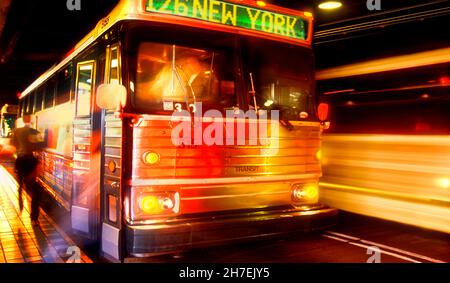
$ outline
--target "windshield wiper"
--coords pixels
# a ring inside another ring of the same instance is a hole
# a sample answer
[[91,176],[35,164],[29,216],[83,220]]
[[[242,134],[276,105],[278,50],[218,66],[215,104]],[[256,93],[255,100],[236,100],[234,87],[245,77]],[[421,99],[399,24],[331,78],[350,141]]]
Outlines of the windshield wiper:
[[215,52],[213,52],[212,55],[210,67],[209,72],[208,85],[208,89],[207,96],[205,97],[210,97],[211,90],[211,86],[213,75],[213,68],[214,64]]
[[[186,85],[188,85],[191,91],[192,97],[193,95],[194,102],[192,106],[193,110],[192,112],[195,112],[196,108],[196,99],[194,91],[192,87],[191,83],[187,77],[186,74],[181,66],[182,65],[177,65],[175,64],[176,56],[176,45],[171,46],[173,47],[172,54],[172,87],[171,92],[172,90],[172,96],[175,89],[173,75],[175,72],[178,82],[183,90],[185,98],[185,102],[187,110],[189,111],[190,106],[189,101],[189,96],[188,92],[186,88]],[[183,74],[185,78],[185,84],[183,84],[183,81],[179,72],[176,68],[179,68]]]
[[[191,105],[193,109],[192,113],[196,111],[195,104],[196,106],[196,97],[192,85],[183,69],[181,65],[176,65],[174,69],[174,71],[181,86],[185,95],[185,101],[188,112]],[[189,96],[188,92],[186,88],[186,85],[188,86],[191,92],[194,102],[193,104],[189,104]],[[183,80],[178,69],[180,70],[184,78],[184,82],[185,84],[183,84]]]

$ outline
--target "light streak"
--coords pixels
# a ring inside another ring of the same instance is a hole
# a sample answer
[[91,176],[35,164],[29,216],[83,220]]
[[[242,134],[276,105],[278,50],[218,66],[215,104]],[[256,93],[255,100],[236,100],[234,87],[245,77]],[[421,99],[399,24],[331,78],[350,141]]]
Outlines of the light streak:
[[448,188],[450,184],[450,136],[379,135],[369,135],[344,134],[340,135],[324,135],[323,140],[323,177],[320,183],[320,189],[321,202],[340,209],[361,214],[450,233],[450,192]]
[[316,74],[316,80],[323,80],[361,75],[402,69],[411,68],[450,62],[450,47],[445,48],[405,55],[384,58],[362,62],[320,70]]

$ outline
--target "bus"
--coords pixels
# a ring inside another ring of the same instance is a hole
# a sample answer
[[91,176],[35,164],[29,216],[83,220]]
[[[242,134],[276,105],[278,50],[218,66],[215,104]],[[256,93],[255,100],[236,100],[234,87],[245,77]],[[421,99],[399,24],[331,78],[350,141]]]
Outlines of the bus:
[[432,49],[362,61],[318,71],[316,77],[319,100],[330,105],[330,119],[332,124],[323,137],[323,177],[320,182],[322,202],[343,210],[438,231],[450,233],[450,115],[450,47]]
[[18,110],[18,106],[16,105],[11,105],[5,104],[1,109],[0,117],[1,137],[6,138],[10,136],[12,132],[12,131],[15,127],[17,116]]
[[[185,1],[155,0],[142,1],[134,0],[120,2],[62,61],[34,81],[20,96],[20,115],[31,114],[37,129],[44,134],[48,146],[40,158],[44,169],[39,181],[59,204],[69,211],[73,231],[100,244],[101,255],[115,261],[249,239],[289,232],[322,229],[334,224],[337,216],[337,210],[319,204],[318,181],[321,175],[320,154],[321,133],[326,121],[326,107],[316,107],[313,52],[311,48],[313,19],[311,13],[295,11],[257,1],[240,1],[192,0]],[[213,120],[217,126],[213,144],[190,142],[189,133],[198,131],[205,137]],[[255,124],[259,130],[268,132],[265,138],[253,137],[250,133]],[[228,125],[226,135],[219,137],[220,121]],[[273,111],[273,117],[262,119],[259,113]],[[237,117],[217,117],[231,111]],[[319,121],[316,109],[322,109]],[[176,131],[181,123],[184,131]]]

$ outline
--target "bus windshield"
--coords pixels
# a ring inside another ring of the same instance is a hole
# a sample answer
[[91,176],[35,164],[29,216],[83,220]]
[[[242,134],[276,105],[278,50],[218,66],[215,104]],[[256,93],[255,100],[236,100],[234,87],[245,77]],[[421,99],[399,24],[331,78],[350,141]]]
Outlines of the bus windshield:
[[[245,111],[255,108],[255,101],[257,109],[279,109],[288,120],[300,120],[300,112],[307,112],[310,120],[314,118],[314,86],[313,59],[311,50],[302,47],[253,38],[235,38],[235,42],[218,48],[204,48],[197,46],[179,45],[147,42],[141,42],[137,50],[137,59],[134,104],[137,109],[146,113],[170,115],[176,109],[188,110],[190,104],[202,102],[202,110],[215,109],[222,111],[235,108],[239,108]],[[251,94],[255,93],[255,100]]]
[[[314,118],[315,109],[314,104],[314,79],[313,56],[311,51],[304,48],[300,48],[296,46],[270,42],[263,43],[256,40],[245,40],[241,46],[242,52],[242,59],[245,79],[248,91],[255,91],[256,107],[262,109],[278,109],[285,118],[291,120],[300,120],[300,112],[307,112],[310,119]],[[254,102],[251,96],[248,103],[250,108],[254,107]]]
[[225,52],[193,48],[167,44],[151,43],[146,42],[140,45],[139,51],[136,80],[136,94],[135,103],[149,112],[173,111],[176,104],[182,105],[182,109],[186,109],[186,105],[200,101],[204,107],[212,109],[223,109],[233,105],[235,96],[233,72],[225,66],[230,55]]

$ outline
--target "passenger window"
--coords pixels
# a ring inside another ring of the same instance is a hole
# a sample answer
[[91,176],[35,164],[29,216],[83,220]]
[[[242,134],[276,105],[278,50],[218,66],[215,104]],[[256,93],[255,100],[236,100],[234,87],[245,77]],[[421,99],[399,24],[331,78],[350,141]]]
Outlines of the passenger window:
[[30,99],[28,112],[29,114],[33,114],[34,112],[35,98],[35,94],[34,92],[29,94]]
[[30,100],[30,95],[27,95],[24,100],[25,100],[24,110],[24,114],[29,114]]
[[18,108],[19,106],[18,111],[18,117],[21,117],[22,105],[22,101],[20,100],[19,99]]
[[25,115],[27,107],[27,99],[26,97],[22,99],[22,116]]
[[24,113],[25,105],[25,100],[27,100],[22,98],[21,102],[20,100],[20,105],[19,116],[20,116],[22,117]]
[[94,67],[93,61],[88,63],[82,63],[78,64],[77,73],[77,77],[76,100],[77,98],[76,107],[76,116],[85,116],[90,115],[91,103],[92,83]]
[[36,92],[35,113],[36,112],[38,112],[42,110],[43,98],[43,88],[41,87],[39,87]]
[[56,80],[53,78],[46,83],[45,90],[45,109],[50,108],[54,106],[55,91],[56,85]]
[[57,105],[70,101],[71,93],[71,86],[72,70],[72,66],[71,64],[58,73],[58,83],[56,99],[56,105]]
[[109,83],[114,84],[119,84],[119,63],[118,52],[118,48],[117,46],[110,48],[109,72]]

